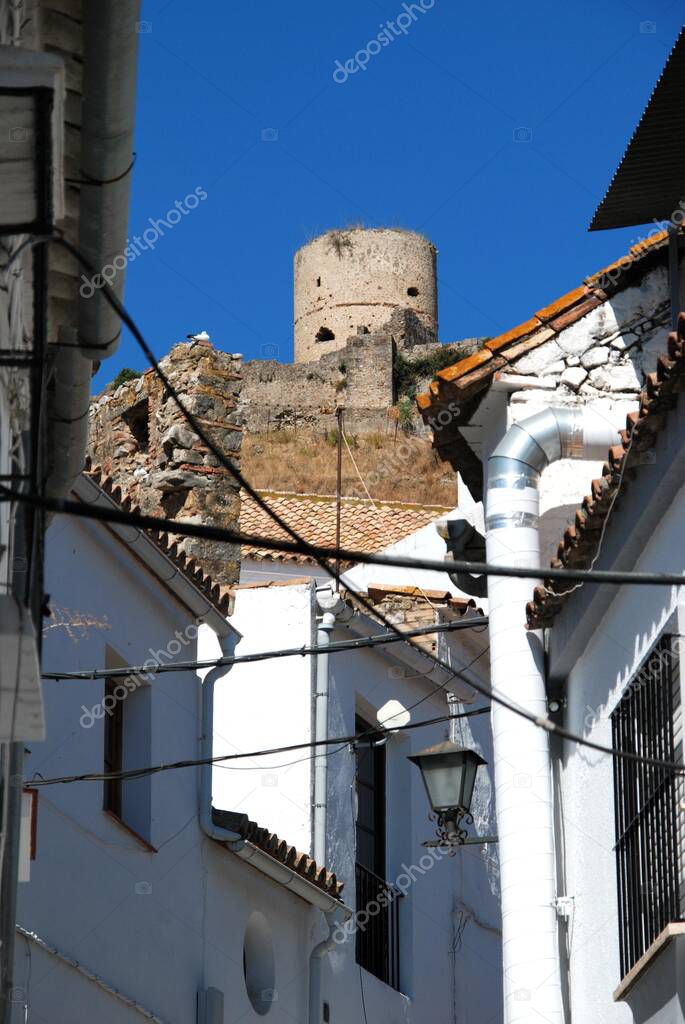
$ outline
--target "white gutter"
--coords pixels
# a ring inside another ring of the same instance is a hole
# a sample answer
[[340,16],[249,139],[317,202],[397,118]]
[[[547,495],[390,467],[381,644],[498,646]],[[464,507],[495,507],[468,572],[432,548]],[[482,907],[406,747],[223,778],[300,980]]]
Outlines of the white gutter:
[[[520,1024],[543,1020],[551,1024],[562,1024],[563,1013],[557,925],[554,905],[556,891],[553,806],[548,732],[494,702],[491,711],[495,772],[496,806],[500,856],[505,1024]],[[617,442],[618,431],[596,412],[589,409],[549,409],[511,427],[489,458],[486,499],[486,550],[488,563],[538,568],[540,564],[539,509],[539,476],[546,466],[560,458],[605,459],[608,447]],[[547,717],[542,633],[526,629],[526,604],[531,598],[534,581],[492,576],[488,578],[491,678],[493,691],[542,719]]]
[[[216,825],[212,819],[212,764],[206,763],[201,766],[200,781],[200,801],[199,816],[202,829],[208,837],[222,843],[232,852],[271,879],[324,912],[342,911],[348,917],[352,913],[334,897],[329,895],[302,876],[277,860],[237,833]],[[213,755],[213,733],[214,685],[230,671],[232,665],[220,665],[210,671],[205,677],[202,687],[202,731],[200,749],[200,760],[210,762]],[[220,640],[222,655],[233,656],[239,636],[234,633]]]
[[17,924],[16,929],[17,933],[34,944],[44,952],[53,956],[72,969],[112,997],[154,1024],[165,1024],[164,1020],[152,1011],[145,1007],[132,997],[126,995],[107,982],[103,978],[92,971],[74,957],[60,950],[42,938],[37,934]]
[[[208,837],[225,845],[227,849],[271,879],[325,914],[329,929],[329,936],[312,949],[309,960],[309,1024],[321,1024],[321,992],[322,960],[334,946],[333,932],[338,919],[351,917],[351,911],[340,902],[238,834],[215,824],[212,819],[212,771],[213,741],[214,685],[230,671],[231,664],[213,668],[204,679],[202,689],[202,727],[200,749],[200,759],[205,762],[201,767],[199,820],[203,831]],[[222,656],[234,656],[238,636],[234,634],[221,640]],[[317,867],[325,863],[317,861]]]
[[[83,5],[84,25],[84,61],[82,142],[79,229],[79,247],[98,274],[109,266],[116,270],[110,284],[119,299],[123,297],[133,148],[140,0],[98,0]],[[79,309],[79,332],[84,356],[94,360],[106,359],[117,349],[121,333],[121,320],[105,300],[102,288],[86,287],[81,278]]]
[[[329,932],[326,938],[319,943],[312,949],[309,962],[309,989],[308,1012],[308,1024],[321,1024],[323,1019],[322,996],[322,984],[323,960],[334,947],[336,943],[334,932],[341,916],[337,910],[325,914]],[[348,912],[344,917],[350,917]]]
[[[314,720],[315,742],[324,744],[328,737],[328,706],[330,681],[329,670],[329,655],[325,648],[330,644],[330,638],[338,617],[351,618],[353,612],[329,585],[317,590],[317,604],[322,614],[317,629],[317,646],[325,649],[316,656],[316,677],[314,699]],[[323,745],[314,758],[314,827],[313,858],[321,866],[327,862],[327,811],[328,797],[327,786],[328,750]]]

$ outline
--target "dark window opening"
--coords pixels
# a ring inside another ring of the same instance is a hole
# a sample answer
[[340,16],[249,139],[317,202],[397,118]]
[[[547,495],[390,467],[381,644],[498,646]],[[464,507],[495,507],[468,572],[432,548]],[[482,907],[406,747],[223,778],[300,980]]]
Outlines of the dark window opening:
[[[621,973],[625,977],[669,923],[685,920],[685,880],[683,874],[683,845],[685,838],[680,808],[684,793],[683,778],[671,770],[614,756],[614,792]],[[613,747],[618,751],[681,764],[683,755],[679,669],[676,655],[672,649],[670,636],[664,636],[655,647],[612,714]]]
[[316,280],[317,287],[321,287],[321,277],[317,277],[317,282]]
[[331,341],[335,339],[335,335],[328,327],[322,326],[319,330],[316,335],[316,341],[319,342]]
[[416,286],[412,286],[407,289],[407,295],[411,297],[417,297],[419,294],[419,290]]
[[[120,773],[123,768],[123,738],[124,706],[122,700],[117,700],[114,692],[118,679],[106,679],[103,705],[107,708],[105,715],[104,762],[104,774]],[[104,791],[103,808],[121,819],[122,815],[122,780],[109,778],[104,780]]]
[[365,926],[356,930],[356,962],[387,984],[399,990],[399,902],[402,894],[390,883],[385,881],[386,786],[386,746],[375,744],[383,737],[358,716],[355,721],[355,733],[366,735],[356,748],[356,864],[355,868],[356,908],[359,913],[372,904],[380,907],[378,914],[369,915]]
[[357,806],[356,831],[356,861],[382,878],[385,872],[385,768],[386,746],[372,746],[380,737],[367,723],[357,716],[355,723],[356,734],[370,733],[356,748],[356,784]]
[[165,493],[161,497],[160,503],[164,518],[175,519],[183,509],[190,494],[190,489],[182,489]]
[[[126,679],[119,677],[106,679],[103,698],[104,720],[104,745],[103,768],[106,775],[115,774],[144,767],[150,763],[151,705],[151,688],[138,677],[134,676]],[[129,779],[105,778],[103,785],[103,808],[140,839],[149,845],[151,824],[151,793],[150,776]],[[120,663],[118,658],[114,662],[114,668]]]
[[136,442],[140,451],[147,451],[149,443],[149,407],[148,400],[144,399],[122,413],[122,418],[128,427]]

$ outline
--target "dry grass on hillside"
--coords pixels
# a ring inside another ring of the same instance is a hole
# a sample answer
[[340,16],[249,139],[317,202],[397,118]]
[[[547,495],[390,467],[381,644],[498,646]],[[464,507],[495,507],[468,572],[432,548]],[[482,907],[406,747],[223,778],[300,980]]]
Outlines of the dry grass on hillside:
[[[454,471],[439,459],[431,447],[429,440],[406,435],[400,432],[397,438],[380,434],[347,438],[355,462],[372,498],[452,507],[455,503],[456,485]],[[243,473],[259,489],[333,495],[336,490],[337,453],[337,433],[333,432],[325,437],[319,434],[287,431],[247,435],[243,439],[241,465]],[[343,444],[343,494],[366,498],[364,489],[347,450]]]

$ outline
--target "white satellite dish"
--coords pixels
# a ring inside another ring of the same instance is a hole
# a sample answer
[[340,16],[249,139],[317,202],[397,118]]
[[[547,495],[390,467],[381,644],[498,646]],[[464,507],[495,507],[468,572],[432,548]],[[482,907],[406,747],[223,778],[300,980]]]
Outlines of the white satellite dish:
[[377,720],[380,726],[385,730],[392,732],[409,724],[411,716],[408,710],[397,700],[390,700],[377,711]]

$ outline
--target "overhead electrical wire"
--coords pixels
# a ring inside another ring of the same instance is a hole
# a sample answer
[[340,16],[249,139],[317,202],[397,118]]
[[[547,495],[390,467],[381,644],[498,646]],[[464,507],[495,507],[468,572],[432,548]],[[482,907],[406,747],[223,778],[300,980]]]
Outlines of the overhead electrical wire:
[[[262,510],[292,539],[292,549],[309,554],[326,573],[339,583],[339,574],[328,564],[327,557],[345,557],[342,550],[310,546],[263,498],[223,451],[216,445],[186,406],[163,370],[133,319],[109,285],[104,281],[102,287],[103,296],[128,328],[159,380],[189,426],[210,452]],[[683,774],[685,768],[675,763],[619,750],[592,741],[570,731],[555,723],[546,715],[538,715],[505,698],[488,685],[464,675],[437,656],[424,650],[410,638],[406,643],[455,677],[460,678],[475,691],[534,725],[571,742],[603,754],[671,770]],[[600,583],[637,583],[645,585],[682,585],[685,581],[683,574],[620,573],[601,571],[537,570],[454,561],[451,565],[460,566],[459,570],[476,574],[499,576],[509,575],[537,579],[541,577],[571,579]],[[16,251],[10,262],[16,260],[24,247],[52,243],[61,245],[92,275],[98,272],[76,246],[59,235],[29,237]],[[448,571],[449,562],[432,564],[424,560],[400,560],[379,556],[369,556],[361,551],[359,561],[369,564],[397,564],[415,568],[432,567]],[[355,599],[372,617],[401,637],[403,632],[369,600],[357,592]],[[282,546],[270,541],[271,548],[278,550]],[[35,494],[31,501],[43,501]],[[147,518],[140,516],[139,523]]]
[[[266,749],[227,755],[221,755],[203,759],[190,759],[112,773],[97,772],[78,775],[36,779],[25,782],[27,786],[38,787],[84,781],[123,780],[134,779],[167,771],[237,760],[267,756],[305,749],[311,749],[339,744],[343,747],[358,744],[371,734],[376,735],[384,731],[380,725],[376,728],[357,734]],[[385,730],[389,733],[409,731],[453,720],[478,716],[489,712],[489,705],[460,713],[440,716],[418,722],[395,727]]]
[[163,664],[118,667],[114,669],[100,668],[89,670],[41,672],[41,678],[51,680],[87,681],[101,679],[127,678],[132,675],[155,675],[192,670],[200,670],[288,657],[314,655],[322,652],[337,653],[381,646],[401,642],[409,638],[430,635],[434,633],[448,633],[487,625],[487,616],[475,615],[452,622],[437,623],[404,631],[401,636],[391,633],[375,634],[370,636],[332,642],[324,647],[313,645],[302,645],[297,647],[255,652],[243,655],[225,656],[215,659],[178,662]]
[[[382,554],[347,548],[311,544],[301,538],[297,541],[289,541],[222,527],[185,522],[118,509],[92,505],[66,499],[43,498],[38,495],[17,491],[0,484],[0,493],[7,500],[34,504],[48,511],[141,528],[140,529],[211,540],[218,542],[255,546],[278,552],[307,555],[320,564],[325,559],[333,559],[360,564],[384,566],[449,573],[463,573],[488,576],[555,580],[602,585],[646,585],[685,586],[685,574],[636,572],[608,570],[587,570],[519,567],[450,559],[425,559]],[[333,574],[332,568],[326,567],[325,571]],[[556,597],[563,595],[551,591]],[[281,526],[280,516],[277,525]]]

